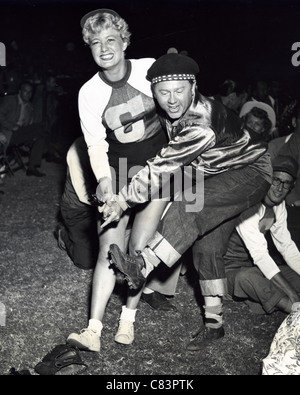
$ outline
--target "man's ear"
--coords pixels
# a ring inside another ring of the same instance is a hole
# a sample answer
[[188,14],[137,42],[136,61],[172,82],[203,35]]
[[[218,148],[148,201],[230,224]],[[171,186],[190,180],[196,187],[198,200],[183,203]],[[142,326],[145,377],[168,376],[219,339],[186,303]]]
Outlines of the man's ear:
[[151,84],[151,88],[152,94],[154,99],[157,99],[155,92],[154,85]]
[[197,87],[197,82],[195,81],[193,81],[192,86],[192,96],[194,99],[196,91]]

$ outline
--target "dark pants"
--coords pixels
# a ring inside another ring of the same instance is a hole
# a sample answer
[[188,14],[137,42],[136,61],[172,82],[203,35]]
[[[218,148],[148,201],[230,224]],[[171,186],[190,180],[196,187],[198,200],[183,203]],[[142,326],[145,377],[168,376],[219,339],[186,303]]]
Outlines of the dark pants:
[[[272,281],[268,280],[257,267],[247,267],[241,266],[236,261],[234,266],[231,262],[230,270],[226,270],[226,274],[228,282],[228,293],[232,296],[246,301],[252,311],[258,314],[267,313],[271,313],[276,310],[276,306],[281,299],[287,295],[279,288],[272,283]],[[300,296],[300,276],[288,266],[286,264],[279,266],[282,274]]]
[[97,225],[98,212],[96,207],[86,205],[82,204],[82,208],[72,208],[62,202],[61,207],[61,212],[63,220],[67,230],[62,232],[62,237],[66,247],[68,254],[76,266],[82,269],[90,269],[95,267],[97,260],[99,249],[99,243]]
[[291,234],[291,236],[293,240],[296,244],[299,250],[300,250],[300,207],[287,207],[287,211],[288,215],[287,220],[288,228]]
[[42,158],[44,154],[47,150],[47,144],[46,139],[44,135],[42,127],[38,124],[34,124],[22,127],[17,130],[13,132],[10,141],[10,145],[30,144],[31,146],[29,157],[29,168],[39,167],[41,164]]
[[[194,263],[201,277],[200,284],[205,295],[223,295],[227,293],[227,286],[222,255],[227,249],[228,240],[232,229],[239,214],[255,204],[261,201],[269,189],[270,185],[256,169],[248,166],[240,169],[227,171],[218,175],[206,179],[204,183],[204,205],[202,210],[195,212],[187,212],[186,207],[187,202],[183,201],[172,203],[168,211],[160,222],[156,233],[148,245],[167,266],[172,266],[195,241],[208,232],[211,248],[206,248],[206,253],[204,259]],[[199,241],[200,247],[203,242]]]

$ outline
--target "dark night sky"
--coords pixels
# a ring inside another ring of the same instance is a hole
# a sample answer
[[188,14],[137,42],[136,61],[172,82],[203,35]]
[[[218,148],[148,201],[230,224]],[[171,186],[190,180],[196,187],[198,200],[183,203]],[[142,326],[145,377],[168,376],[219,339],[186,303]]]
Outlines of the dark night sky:
[[294,42],[300,42],[300,1],[254,1],[238,0],[234,1],[170,0],[115,0],[100,2],[61,0],[62,1],[30,0],[4,2],[0,0],[0,41],[6,43],[13,39],[17,40],[20,45],[33,48],[42,41],[46,47],[49,41],[54,42],[58,47],[69,41],[75,42],[81,52],[81,56],[90,56],[82,42],[79,21],[84,14],[93,9],[105,7],[115,9],[128,22],[132,36],[132,43],[127,52],[127,57],[159,56],[172,46],[186,51],[199,62],[201,69],[200,81],[207,89],[227,78],[241,75],[250,78],[258,74],[262,77],[280,79],[287,82],[298,90],[300,67],[294,67],[291,62],[292,52],[291,47]]

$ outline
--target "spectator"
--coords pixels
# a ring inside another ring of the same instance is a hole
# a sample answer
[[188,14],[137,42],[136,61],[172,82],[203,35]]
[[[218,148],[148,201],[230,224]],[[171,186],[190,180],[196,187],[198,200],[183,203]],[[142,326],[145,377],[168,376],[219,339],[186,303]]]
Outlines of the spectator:
[[261,102],[263,102],[274,108],[275,99],[269,94],[269,90],[268,83],[264,80],[257,80],[253,83],[255,84],[252,87],[252,96],[251,100],[255,100]]
[[273,108],[266,104],[262,102],[253,101],[249,101],[244,104],[240,112],[240,116],[244,122],[244,126],[248,131],[252,137],[253,141],[262,140],[267,142],[272,138],[272,134],[275,128],[276,122],[276,117]]
[[220,86],[218,92],[213,98],[217,100],[223,104],[223,105],[232,110],[236,113],[239,114],[241,108],[244,104],[247,98],[247,92],[245,86],[240,82],[236,80],[226,79]]
[[[293,303],[300,301],[300,252],[291,238],[287,225],[287,213],[285,205],[285,199],[294,186],[298,171],[298,163],[292,158],[282,156],[279,160],[275,160],[273,171],[273,182],[268,192],[262,202],[246,211],[240,217],[240,222],[231,236],[226,254],[224,258],[229,294],[236,299],[246,301],[254,312],[263,312],[269,314],[276,310],[280,310],[288,314],[291,312]],[[287,264],[278,266],[272,258],[269,251],[267,234],[270,234],[275,245]]]
[[[300,174],[299,170],[298,173],[295,185],[291,193],[287,195],[286,200],[287,209],[288,215],[288,228],[291,234],[292,239],[296,244],[299,250],[300,248],[300,180],[299,178]],[[276,150],[277,154],[274,160],[278,160],[282,157],[290,157],[294,159],[300,165],[300,135],[299,118],[300,117],[296,116],[295,121],[295,131],[286,139],[283,137],[284,140],[286,140],[279,150]]]
[[47,151],[45,155],[47,161],[59,163],[62,161],[61,156],[60,137],[58,132],[59,130],[59,125],[58,107],[59,103],[58,96],[58,88],[56,78],[52,73],[46,76],[45,83],[37,85],[33,99],[34,113],[34,122],[42,125],[44,131],[45,131],[47,139]]
[[9,145],[17,145],[30,144],[31,146],[29,157],[28,169],[26,174],[29,176],[34,176],[41,177],[46,175],[37,169],[41,166],[42,157],[46,150],[46,141],[43,129],[40,124],[33,123],[33,106],[30,101],[32,96],[32,84],[25,82],[21,84],[19,92],[17,95],[5,96],[0,106],[0,124],[2,128],[2,133],[5,135]]

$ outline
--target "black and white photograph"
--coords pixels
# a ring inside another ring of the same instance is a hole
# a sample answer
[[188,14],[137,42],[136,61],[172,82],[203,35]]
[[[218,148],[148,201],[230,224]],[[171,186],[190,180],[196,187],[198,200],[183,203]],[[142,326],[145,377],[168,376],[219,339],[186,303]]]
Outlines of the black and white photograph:
[[0,0],[0,375],[65,376],[103,376],[99,385],[102,390],[154,391],[158,390],[201,391],[201,376],[267,376],[300,375],[300,2],[295,0],[117,0],[99,1],[67,0]]

